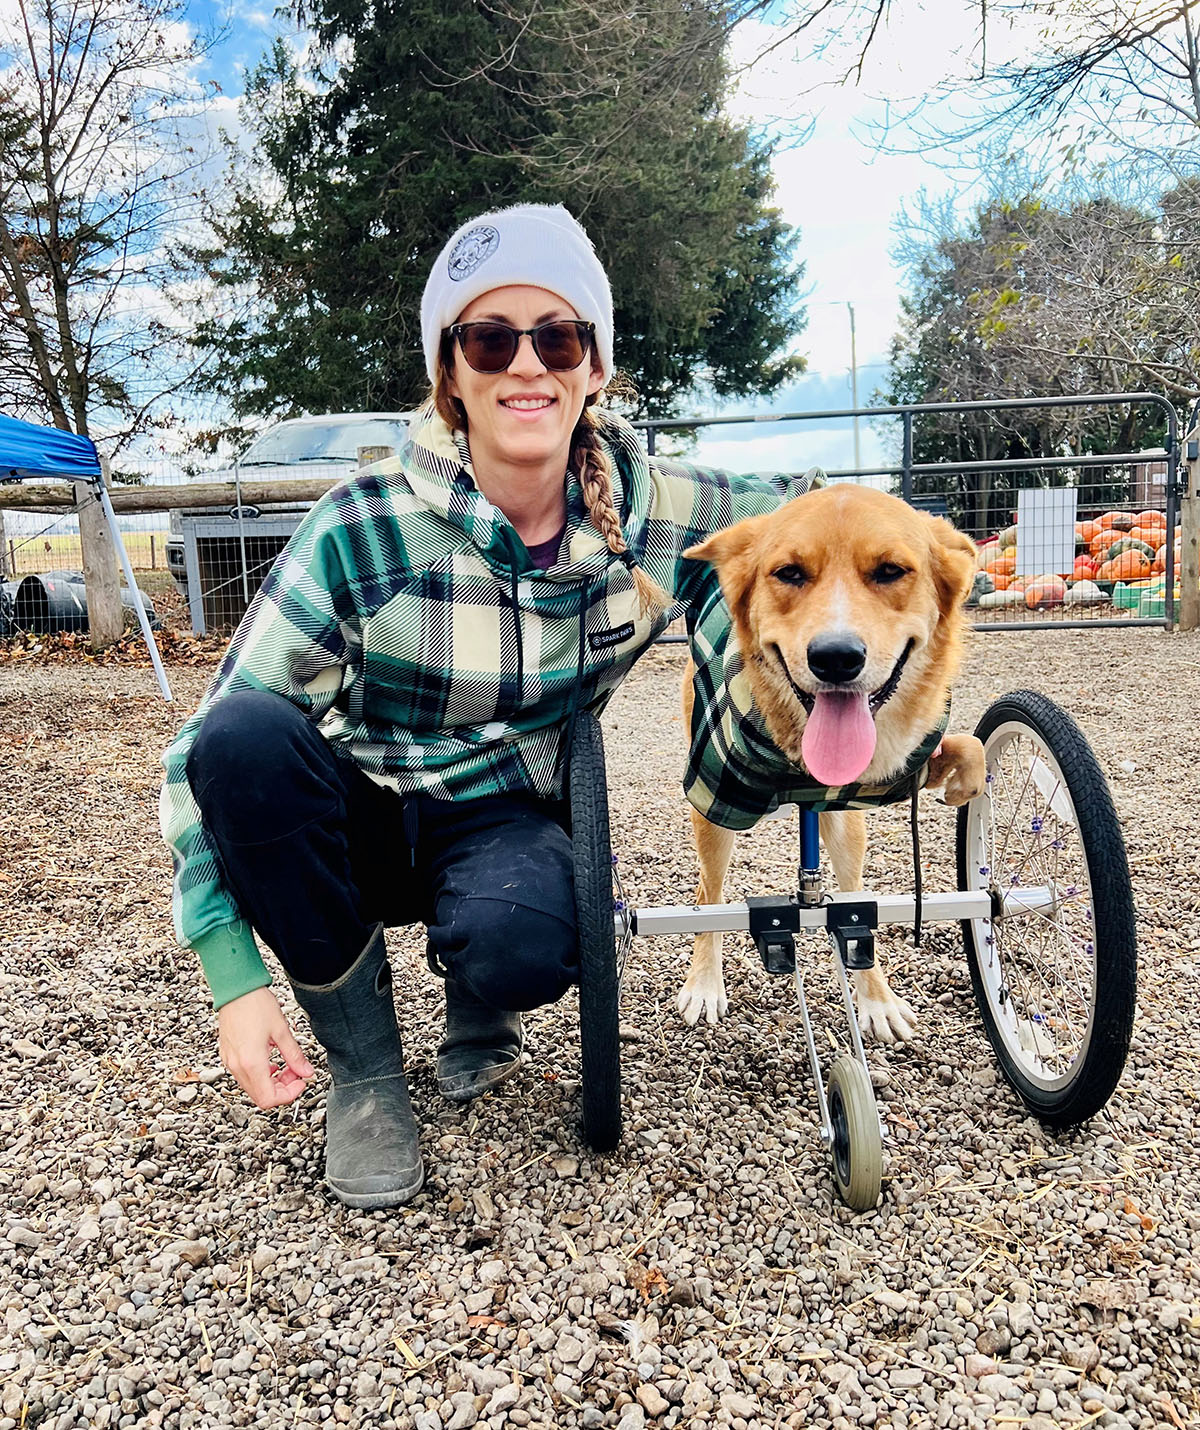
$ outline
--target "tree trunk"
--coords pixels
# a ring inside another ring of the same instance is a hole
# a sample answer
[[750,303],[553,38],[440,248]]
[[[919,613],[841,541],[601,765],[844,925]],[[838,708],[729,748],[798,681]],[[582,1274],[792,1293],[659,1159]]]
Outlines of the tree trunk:
[[[123,630],[123,612],[120,599],[117,557],[104,512],[88,483],[75,483],[87,598],[90,644],[93,651],[103,650],[119,639]],[[101,461],[107,479],[107,460]]]

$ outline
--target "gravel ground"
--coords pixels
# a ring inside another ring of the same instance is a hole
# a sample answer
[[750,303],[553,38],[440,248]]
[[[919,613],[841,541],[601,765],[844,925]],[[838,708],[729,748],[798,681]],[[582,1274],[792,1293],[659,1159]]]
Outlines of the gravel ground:
[[[320,1185],[322,1089],[274,1115],[256,1112],[217,1065],[213,1019],[197,968],[173,946],[167,861],[155,832],[159,751],[199,697],[212,655],[171,667],[178,704],[158,700],[149,670],[85,664],[0,663],[0,748],[6,788],[0,868],[3,1165],[0,1169],[0,1427],[358,1424],[451,1430],[477,1425],[816,1427],[1182,1425],[1200,1422],[1200,1163],[1196,1138],[1200,801],[1191,731],[1200,702],[1200,645],[1195,638],[1118,630],[978,636],[956,696],[954,728],[969,728],[994,695],[1025,683],[1046,690],[1079,718],[1111,779],[1134,867],[1141,941],[1140,1010],[1127,1074],[1104,1115],[1069,1135],[1048,1134],[999,1082],[973,1003],[957,932],[933,927],[921,952],[884,940],[895,982],[923,1017],[912,1045],[871,1051],[889,1132],[884,1194],[877,1211],[855,1215],[834,1200],[790,986],[726,943],[731,1012],[720,1027],[686,1030],[672,1003],[688,957],[683,939],[636,943],[624,991],[627,1132],[617,1155],[594,1159],[579,1145],[575,1000],[530,1018],[531,1065],[501,1092],[463,1111],[439,1100],[432,1081],[440,1002],[412,931],[393,931],[397,989],[429,1175],[424,1194],[400,1212],[354,1213],[333,1202]],[[643,905],[690,900],[696,874],[678,782],[677,647],[644,659],[606,716],[615,837],[628,898]],[[786,888],[795,858],[791,828],[776,823],[738,840],[729,897]],[[894,809],[874,817],[868,880],[881,890],[911,888],[904,815]],[[927,889],[952,887],[953,815],[930,800],[923,815]]]

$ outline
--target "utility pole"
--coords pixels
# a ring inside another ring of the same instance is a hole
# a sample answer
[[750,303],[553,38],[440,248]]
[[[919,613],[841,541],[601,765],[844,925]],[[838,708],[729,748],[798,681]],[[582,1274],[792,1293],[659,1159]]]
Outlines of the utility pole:
[[861,454],[860,421],[857,411],[859,405],[857,369],[855,310],[853,302],[847,300],[845,304],[848,310],[850,327],[852,406],[856,412],[853,421],[854,443],[854,463],[856,471],[862,468]]

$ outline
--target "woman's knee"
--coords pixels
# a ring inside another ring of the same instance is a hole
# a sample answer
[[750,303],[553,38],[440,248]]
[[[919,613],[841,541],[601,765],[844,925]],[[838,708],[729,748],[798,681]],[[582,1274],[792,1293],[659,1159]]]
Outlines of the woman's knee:
[[455,934],[463,939],[459,950],[451,961],[451,974],[492,1007],[513,1011],[525,1011],[557,1001],[578,978],[578,945],[576,927],[551,913],[494,899],[470,899],[462,901],[455,922]]
[[206,816],[240,816],[235,822],[273,812],[290,819],[283,809],[299,796],[306,803],[314,794],[325,807],[330,801],[321,768],[333,758],[324,749],[324,741],[298,708],[281,696],[262,691],[238,691],[225,696],[207,711],[188,756],[186,770],[195,799]]

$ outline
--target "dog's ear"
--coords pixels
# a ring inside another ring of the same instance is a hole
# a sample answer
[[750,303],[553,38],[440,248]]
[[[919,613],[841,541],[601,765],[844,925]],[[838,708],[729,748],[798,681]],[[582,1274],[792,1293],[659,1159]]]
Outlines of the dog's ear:
[[708,562],[716,569],[727,604],[735,614],[743,608],[753,584],[755,565],[753,557],[762,517],[755,517],[744,520],[713,534],[700,543],[683,552],[683,558]]
[[949,615],[965,601],[974,580],[976,547],[973,541],[940,516],[931,519],[934,528],[930,547],[933,578],[938,595],[939,607],[944,615]]

